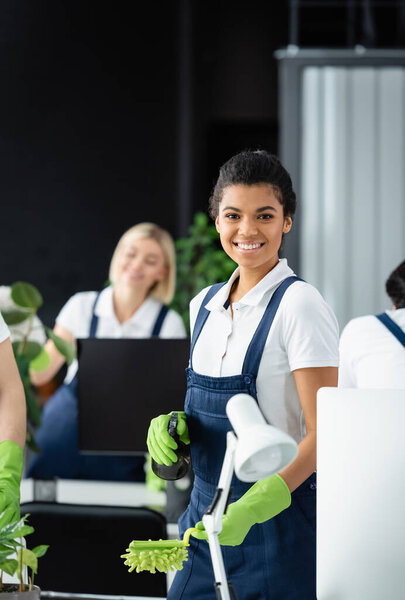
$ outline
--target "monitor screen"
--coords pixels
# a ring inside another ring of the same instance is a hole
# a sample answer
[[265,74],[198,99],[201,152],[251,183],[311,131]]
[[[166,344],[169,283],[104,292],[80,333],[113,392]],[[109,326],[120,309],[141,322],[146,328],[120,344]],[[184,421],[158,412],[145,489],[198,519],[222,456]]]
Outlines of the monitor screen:
[[79,450],[86,453],[127,454],[142,453],[147,451],[146,441],[149,424],[153,417],[175,410],[183,410],[187,382],[185,370],[188,364],[190,345],[189,339],[109,339],[90,338],[78,340],[78,408],[79,412],[78,421]]

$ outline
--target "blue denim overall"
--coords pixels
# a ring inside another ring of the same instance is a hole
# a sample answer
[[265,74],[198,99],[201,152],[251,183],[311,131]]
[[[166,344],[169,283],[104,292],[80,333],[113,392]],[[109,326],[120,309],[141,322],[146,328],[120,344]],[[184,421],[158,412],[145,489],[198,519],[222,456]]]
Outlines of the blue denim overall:
[[[236,547],[222,546],[223,557],[228,578],[232,583],[239,600],[315,600],[316,481],[314,473],[292,494],[292,503],[290,507],[269,521],[253,526],[242,544]],[[272,296],[248,348],[240,375],[221,377],[202,376],[192,369],[193,349],[209,314],[205,306],[223,284],[212,286],[203,301],[197,317],[191,343],[190,366],[187,370],[188,386],[185,403],[185,409],[190,436],[192,463],[195,475],[195,480],[188,508],[179,519],[180,534],[200,521],[205,510],[212,502],[226,449],[226,433],[232,428],[224,410],[228,401],[235,393],[248,393],[257,400],[256,380],[266,340],[279,305],[286,289],[299,278],[292,276],[283,281]],[[215,600],[214,578],[208,543],[190,537],[189,559],[176,575],[168,595],[168,600]],[[242,482],[233,475],[231,503],[238,500],[252,484]]]
[[[144,465],[145,459],[141,456],[117,456],[80,454],[78,450],[78,416],[77,389],[77,374],[69,384],[63,384],[47,402],[42,413],[42,423],[35,435],[36,442],[41,450],[39,454],[33,456],[27,470],[27,477],[32,477],[38,479],[47,479],[55,477],[73,479],[79,479],[113,481],[141,481],[145,480]],[[94,313],[100,294],[96,298],[92,310],[92,315],[89,332],[89,338],[96,337],[98,322],[98,316]],[[167,307],[163,306],[153,328],[152,337],[157,337],[160,332],[164,319],[168,311]]]
[[375,316],[394,336],[405,348],[405,332],[398,326],[396,322],[389,317],[387,313],[382,313]]

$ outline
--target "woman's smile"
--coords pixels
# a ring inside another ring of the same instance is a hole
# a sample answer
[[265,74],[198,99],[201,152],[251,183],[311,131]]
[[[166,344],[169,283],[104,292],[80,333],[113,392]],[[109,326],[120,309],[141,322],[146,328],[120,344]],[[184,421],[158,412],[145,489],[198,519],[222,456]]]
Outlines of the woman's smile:
[[144,277],[144,273],[142,271],[130,269],[124,269],[124,271],[123,271],[128,278],[132,280],[139,280],[143,278]]
[[237,248],[239,251],[252,253],[258,251],[264,244],[264,242],[258,242],[249,241],[245,242],[233,242],[233,243]]

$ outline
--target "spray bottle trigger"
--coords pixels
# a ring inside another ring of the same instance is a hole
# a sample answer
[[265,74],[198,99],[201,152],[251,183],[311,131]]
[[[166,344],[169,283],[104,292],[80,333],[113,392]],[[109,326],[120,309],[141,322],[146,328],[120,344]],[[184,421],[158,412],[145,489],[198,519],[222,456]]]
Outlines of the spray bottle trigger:
[[177,438],[177,430],[178,418],[178,414],[177,412],[173,412],[170,418],[168,426],[168,432],[171,437],[175,439]]

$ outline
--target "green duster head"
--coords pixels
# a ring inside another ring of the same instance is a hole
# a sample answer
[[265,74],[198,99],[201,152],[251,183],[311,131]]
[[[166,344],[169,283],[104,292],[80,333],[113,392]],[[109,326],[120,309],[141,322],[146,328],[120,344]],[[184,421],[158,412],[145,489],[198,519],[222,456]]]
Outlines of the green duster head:
[[138,541],[132,541],[127,549],[127,553],[120,556],[126,559],[124,564],[129,566],[129,572],[136,570],[137,573],[145,570],[155,574],[157,571],[166,573],[170,570],[181,570],[183,567],[183,562],[188,560],[188,555],[187,546],[189,546],[189,537],[196,528],[190,528],[185,533],[182,540],[160,540]]

